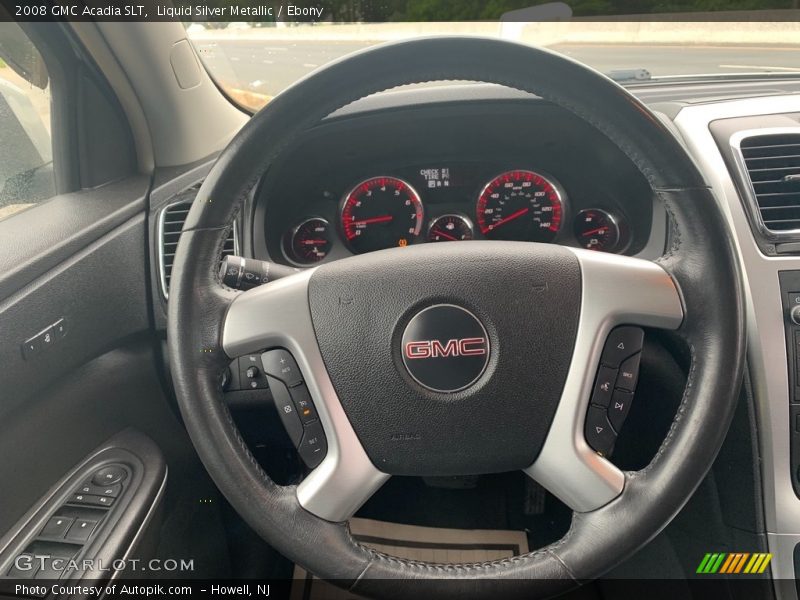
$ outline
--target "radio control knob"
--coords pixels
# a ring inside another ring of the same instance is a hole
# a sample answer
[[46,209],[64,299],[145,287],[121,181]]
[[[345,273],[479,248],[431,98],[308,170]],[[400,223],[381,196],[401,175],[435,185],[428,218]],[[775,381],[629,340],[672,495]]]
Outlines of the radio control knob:
[[796,325],[800,325],[800,304],[792,308],[790,312],[790,318],[792,322]]

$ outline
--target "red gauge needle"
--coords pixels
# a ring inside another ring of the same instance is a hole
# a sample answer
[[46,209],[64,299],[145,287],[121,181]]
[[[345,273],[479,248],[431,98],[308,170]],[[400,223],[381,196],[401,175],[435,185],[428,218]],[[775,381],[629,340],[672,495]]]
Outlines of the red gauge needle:
[[326,240],[302,240],[301,243],[307,245],[316,245],[323,244],[327,243]]
[[485,234],[490,230],[495,229],[500,226],[510,221],[522,216],[530,211],[530,207],[525,207],[517,211],[495,223],[492,224],[488,227],[482,229],[482,233]]
[[455,237],[438,229],[433,229],[432,233],[439,235],[447,239],[454,241],[460,241]]
[[583,236],[588,236],[593,235],[599,233],[603,233],[606,231],[606,227],[599,227],[582,233]]
[[364,225],[376,223],[389,222],[393,220],[393,216],[389,215],[382,216],[364,219],[357,221],[353,221],[352,225]]

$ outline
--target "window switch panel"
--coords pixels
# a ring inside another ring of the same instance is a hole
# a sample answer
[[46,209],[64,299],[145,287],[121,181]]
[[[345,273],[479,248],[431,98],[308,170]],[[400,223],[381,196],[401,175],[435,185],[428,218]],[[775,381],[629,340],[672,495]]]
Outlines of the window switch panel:
[[108,507],[112,506],[115,500],[113,497],[84,494],[74,494],[69,501],[72,504],[76,504],[89,506]]
[[77,519],[70,528],[66,536],[66,541],[83,544],[88,540],[99,521],[87,519]]
[[40,533],[40,537],[54,538],[59,539],[63,538],[75,519],[69,517],[53,516],[48,521]]
[[80,494],[85,494],[97,496],[104,496],[114,498],[118,497],[122,490],[122,486],[118,484],[107,486],[94,485],[90,480],[78,488],[77,493]]

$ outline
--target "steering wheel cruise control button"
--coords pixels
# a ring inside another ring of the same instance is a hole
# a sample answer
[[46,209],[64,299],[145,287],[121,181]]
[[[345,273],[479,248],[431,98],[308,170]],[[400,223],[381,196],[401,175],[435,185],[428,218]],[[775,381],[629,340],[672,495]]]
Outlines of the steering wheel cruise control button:
[[298,367],[292,355],[286,349],[274,349],[266,352],[261,355],[262,364],[265,373],[270,376],[280,380],[288,387],[293,387],[303,382],[302,376]]
[[642,329],[638,327],[618,327],[611,332],[608,337],[605,345],[601,360],[602,364],[615,368],[618,368],[625,359],[641,351],[643,343],[644,333]]
[[598,371],[591,400],[592,404],[607,407],[611,399],[616,381],[618,376],[618,371],[609,367],[601,366]]
[[616,387],[631,392],[635,391],[638,379],[640,362],[641,358],[641,353],[637,353],[624,361],[620,367],[616,382]]
[[303,437],[300,445],[298,451],[305,464],[311,469],[317,467],[322,461],[327,453],[327,441],[322,427],[318,420],[305,426]]
[[597,452],[603,455],[608,455],[612,452],[616,439],[616,434],[610,423],[604,408],[600,407],[591,406],[587,414],[585,426],[585,437],[589,446]]
[[297,412],[302,423],[306,425],[318,419],[317,411],[312,401],[308,390],[304,383],[289,390],[291,397],[294,402]]
[[99,469],[94,475],[92,479],[92,483],[98,486],[111,486],[124,480],[126,476],[126,471],[120,466],[113,465]]
[[313,469],[321,463],[327,453],[327,440],[323,429],[319,421],[316,408],[293,357],[286,349],[275,349],[262,354],[262,363],[275,404],[288,435],[302,459],[309,468]]
[[298,416],[296,408],[287,388],[281,381],[273,377],[268,376],[267,378],[276,408],[286,431],[295,448],[299,445],[302,439],[303,433],[303,426]]

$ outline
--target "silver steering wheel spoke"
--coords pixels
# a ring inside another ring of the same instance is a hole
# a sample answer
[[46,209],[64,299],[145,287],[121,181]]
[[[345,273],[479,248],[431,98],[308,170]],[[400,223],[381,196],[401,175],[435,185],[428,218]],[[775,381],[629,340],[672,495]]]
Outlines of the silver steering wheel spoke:
[[306,510],[323,519],[336,522],[346,520],[383,485],[390,476],[376,469],[367,455],[344,411],[324,364],[313,328],[308,300],[308,286],[313,268],[242,293],[232,302],[226,315],[222,333],[222,348],[231,358],[272,348],[285,348],[294,356],[316,408],[327,439],[327,454],[320,464],[310,472],[297,488],[298,503]]
[[537,459],[525,472],[575,511],[586,512],[600,508],[621,494],[625,480],[623,472],[588,446],[584,434],[584,427],[592,389],[606,338],[613,328],[620,325],[633,325],[674,330],[680,326],[684,314],[679,293],[672,279],[664,269],[655,263],[639,259],[571,248],[579,260],[582,280],[582,296],[580,317],[573,355],[560,401],[547,436]]

